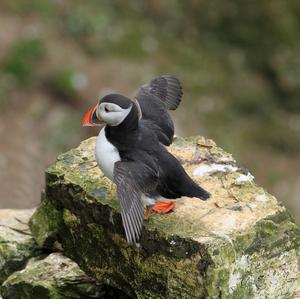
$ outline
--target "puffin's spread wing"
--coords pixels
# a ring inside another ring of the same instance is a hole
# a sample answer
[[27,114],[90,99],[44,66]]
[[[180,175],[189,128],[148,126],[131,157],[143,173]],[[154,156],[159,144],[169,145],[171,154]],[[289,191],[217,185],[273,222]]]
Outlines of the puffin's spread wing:
[[141,87],[137,93],[136,98],[140,107],[142,114],[142,119],[147,120],[152,122],[153,128],[156,132],[159,139],[161,143],[165,145],[169,145],[172,143],[174,132],[174,127],[173,122],[167,110],[175,110],[178,106],[181,100],[182,96],[182,88],[178,79],[173,76],[166,75],[159,77],[154,79],[149,83]]
[[117,192],[120,204],[122,220],[126,235],[126,238],[129,244],[133,242],[137,242],[139,239],[142,227],[144,216],[143,203],[141,198],[142,194],[145,194],[156,186],[158,175],[155,170],[143,163],[135,162],[127,162],[117,161],[114,166],[114,180],[117,188]]
[[155,96],[164,102],[166,109],[171,110],[175,110],[180,103],[183,94],[181,85],[179,81],[176,77],[169,75],[163,75],[152,80],[147,84],[143,85],[138,92],[137,98],[145,93],[151,94],[151,95]]

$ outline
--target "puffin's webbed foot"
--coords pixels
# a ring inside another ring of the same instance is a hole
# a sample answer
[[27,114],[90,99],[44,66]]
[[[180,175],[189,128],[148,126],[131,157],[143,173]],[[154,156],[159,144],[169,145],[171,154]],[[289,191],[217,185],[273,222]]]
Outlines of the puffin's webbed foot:
[[174,201],[170,202],[158,202],[152,207],[152,211],[153,211],[160,214],[164,214],[168,213],[172,211],[176,205],[176,202],[172,202]]
[[148,220],[152,211],[157,213],[160,214],[166,214],[173,211],[174,207],[176,206],[176,202],[172,202],[174,201],[170,202],[157,202],[155,205],[151,206],[147,206],[145,211],[144,214],[144,219],[147,220]]

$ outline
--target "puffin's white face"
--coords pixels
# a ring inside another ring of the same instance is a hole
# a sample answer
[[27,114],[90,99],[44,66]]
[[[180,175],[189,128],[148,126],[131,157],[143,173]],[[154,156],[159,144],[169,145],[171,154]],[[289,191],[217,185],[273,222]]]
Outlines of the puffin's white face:
[[98,105],[96,112],[98,118],[101,119],[107,124],[111,126],[117,126],[123,122],[123,121],[127,116],[130,112],[132,108],[132,104],[129,108],[126,109],[122,108],[116,104],[107,102],[103,102]]

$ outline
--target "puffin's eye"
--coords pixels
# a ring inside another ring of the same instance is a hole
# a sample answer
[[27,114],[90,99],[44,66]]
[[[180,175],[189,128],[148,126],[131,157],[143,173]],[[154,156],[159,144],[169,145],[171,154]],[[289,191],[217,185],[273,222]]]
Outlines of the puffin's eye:
[[111,112],[107,107],[106,105],[105,108],[105,112]]

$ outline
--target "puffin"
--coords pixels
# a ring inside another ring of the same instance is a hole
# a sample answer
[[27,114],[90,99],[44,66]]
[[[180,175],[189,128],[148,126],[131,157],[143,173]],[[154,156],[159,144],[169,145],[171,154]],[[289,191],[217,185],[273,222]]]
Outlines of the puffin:
[[86,113],[82,121],[83,126],[103,126],[96,140],[95,155],[97,163],[105,176],[115,183],[120,207],[123,226],[128,244],[138,244],[144,220],[148,216],[151,209],[160,213],[166,213],[173,209],[175,201],[183,197],[194,197],[205,201],[210,197],[210,193],[196,184],[186,172],[181,164],[166,148],[172,143],[174,136],[174,125],[168,110],[174,110],[179,106],[183,94],[181,84],[175,76],[169,75],[162,75],[141,86],[136,94],[134,100],[120,94],[115,93],[106,95],[99,100],[97,104]]

